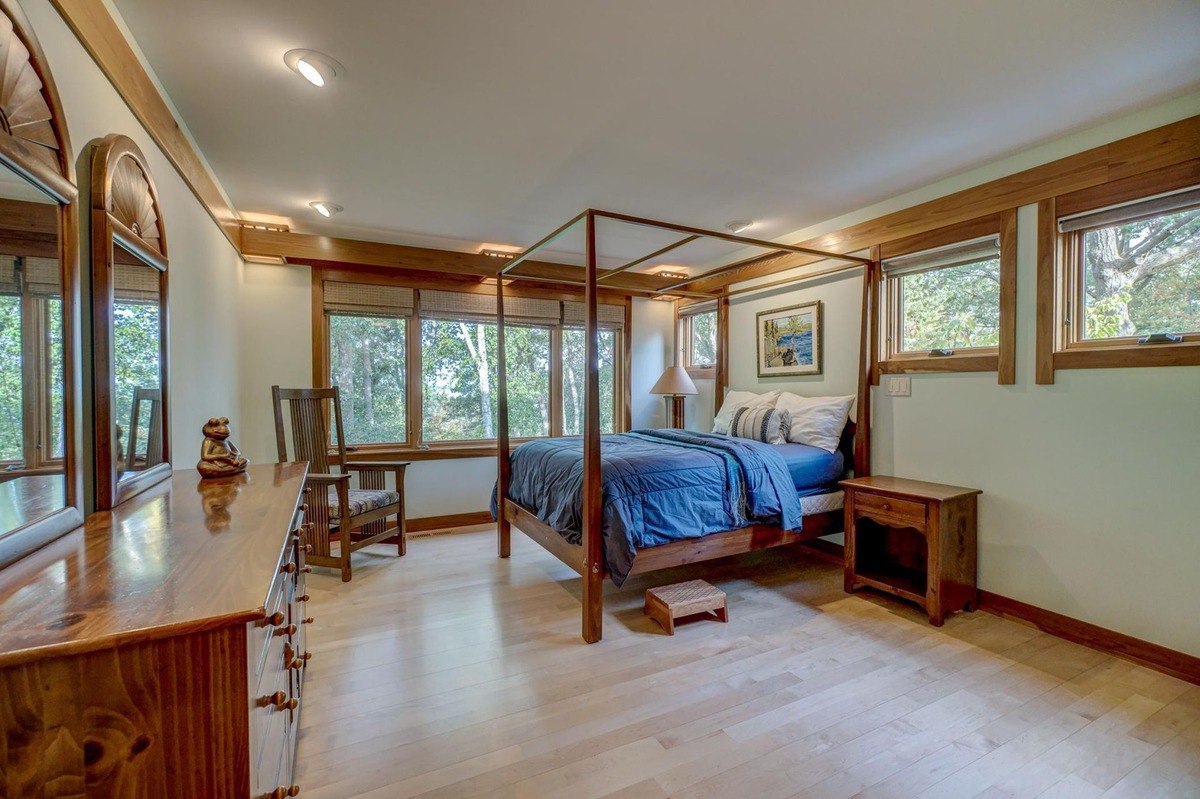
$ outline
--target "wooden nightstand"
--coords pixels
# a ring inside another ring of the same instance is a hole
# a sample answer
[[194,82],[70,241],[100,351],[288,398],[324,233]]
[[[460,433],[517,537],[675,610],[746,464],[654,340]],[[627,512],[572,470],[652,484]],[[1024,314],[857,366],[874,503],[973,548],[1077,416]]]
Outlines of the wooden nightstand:
[[845,491],[845,590],[852,593],[856,587],[868,586],[915,602],[925,609],[932,625],[941,626],[946,615],[962,610],[974,611],[977,605],[976,571],[977,567],[977,497],[981,490],[885,476],[873,476],[840,481]]

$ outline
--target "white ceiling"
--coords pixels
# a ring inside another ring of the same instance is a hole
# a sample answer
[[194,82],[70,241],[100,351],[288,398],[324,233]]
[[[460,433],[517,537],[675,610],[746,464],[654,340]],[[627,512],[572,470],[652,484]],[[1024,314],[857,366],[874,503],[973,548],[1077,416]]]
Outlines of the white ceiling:
[[[114,0],[237,209],[289,218],[297,230],[463,249],[486,242],[528,245],[587,206],[716,228],[737,217],[760,221],[747,235],[774,238],[1054,138],[1200,88],[1200,3],[1195,0],[776,0],[506,0],[350,0],[342,3],[307,0]],[[324,51],[344,64],[347,73],[324,89],[314,88],[284,67],[282,53],[296,46]],[[316,199],[333,200],[347,209],[332,222],[321,222],[306,205]],[[641,253],[628,239],[606,255],[632,257]]]

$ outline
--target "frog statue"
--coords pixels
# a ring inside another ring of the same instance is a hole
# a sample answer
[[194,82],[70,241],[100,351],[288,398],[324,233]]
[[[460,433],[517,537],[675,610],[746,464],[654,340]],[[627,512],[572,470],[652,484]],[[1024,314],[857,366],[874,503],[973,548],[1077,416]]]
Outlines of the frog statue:
[[249,460],[242,456],[234,444],[228,440],[230,430],[227,417],[214,418],[209,419],[202,429],[205,437],[202,444],[200,460],[197,464],[197,468],[203,478],[225,477],[245,472]]

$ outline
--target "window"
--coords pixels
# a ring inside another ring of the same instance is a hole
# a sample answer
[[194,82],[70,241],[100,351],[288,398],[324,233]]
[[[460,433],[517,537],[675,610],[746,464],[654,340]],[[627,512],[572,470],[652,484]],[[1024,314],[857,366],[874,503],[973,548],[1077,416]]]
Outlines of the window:
[[[498,400],[496,301],[492,291],[409,288],[389,279],[373,284],[354,281],[354,273],[330,269],[313,272],[322,289],[324,349],[316,368],[340,388],[346,441],[364,454],[401,449],[406,457],[428,451],[426,457],[468,455],[497,436]],[[514,439],[578,433],[583,419],[583,303],[545,298],[534,292],[506,296],[506,349],[509,431]],[[626,304],[600,303],[601,422],[604,432],[615,432],[622,417],[624,384],[622,346]]]
[[705,302],[683,307],[679,311],[679,322],[678,326],[679,348],[683,364],[692,377],[710,378],[714,376],[717,359],[718,335],[717,313],[714,302]]
[[[1153,216],[1108,224],[1102,218],[1095,227],[1088,227],[1088,217],[1059,223],[1066,230],[1078,229],[1079,243],[1077,248],[1082,276],[1078,298],[1082,307],[1076,312],[1080,322],[1078,333],[1081,340],[1140,337],[1160,333],[1200,333],[1200,196],[1195,207]],[[1136,208],[1125,213],[1137,214]]]
[[346,444],[377,442],[402,443],[407,440],[406,365],[407,318],[334,313],[329,315],[330,384],[339,386]]
[[59,285],[60,278],[58,260],[38,257],[17,257],[0,255],[0,468],[11,470],[43,468],[59,464],[64,455],[63,415],[62,304]]
[[894,351],[900,353],[926,353],[932,350],[955,350],[998,347],[999,341],[1000,269],[998,240],[991,238],[950,253],[920,253],[909,257],[917,259],[908,269],[886,267],[888,277],[896,281],[899,341]]
[[960,224],[881,247],[880,372],[961,371],[997,371],[1002,384],[1016,380],[1011,333],[1014,327],[1015,283],[1015,245],[1002,246],[1002,238],[1015,242],[1015,211]]
[[[584,383],[585,349],[584,331],[579,328],[565,328],[563,332],[563,422],[562,431],[564,435],[582,435],[585,389]],[[617,333],[612,330],[601,330],[599,334],[599,345],[600,367],[599,372],[601,433],[616,433],[616,391]]]
[[[458,441],[495,439],[496,435],[498,393],[497,380],[497,325],[466,320],[422,320],[423,441]],[[506,325],[506,356],[508,391],[509,430],[512,437],[547,436],[550,431],[550,345],[551,331],[547,328]]]
[[24,449],[23,433],[24,427],[22,398],[23,394],[21,300],[19,295],[0,295],[0,417],[3,421],[0,425],[0,463],[22,462]]
[[[1130,197],[1120,181],[1048,200],[1040,204],[1039,268],[1051,270],[1055,301],[1040,303],[1038,361],[1038,382],[1052,382],[1054,368],[1072,368],[1200,364],[1200,187],[1161,186],[1167,190],[1151,197]],[[1153,172],[1138,183],[1142,193],[1157,183]]]

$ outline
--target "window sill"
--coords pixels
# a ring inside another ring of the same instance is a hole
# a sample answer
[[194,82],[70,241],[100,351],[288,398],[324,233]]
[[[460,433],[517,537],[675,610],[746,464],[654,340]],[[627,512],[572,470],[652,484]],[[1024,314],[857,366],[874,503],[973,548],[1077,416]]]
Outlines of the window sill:
[[[401,444],[368,444],[352,445],[347,451],[347,460],[362,462],[387,461],[399,460],[418,461],[471,458],[498,457],[498,446],[494,440],[479,442],[462,442],[431,444],[427,447],[422,448]],[[510,447],[514,448],[520,444],[545,437],[531,438],[524,437],[510,439]],[[336,449],[330,449],[330,456],[336,458],[337,454]]]
[[1105,344],[1077,345],[1065,350],[1058,351],[1053,354],[1053,369],[1073,369],[1200,365],[1200,340],[1186,340],[1179,343],[1146,345],[1128,344]]
[[716,366],[696,367],[689,367],[684,368],[691,379],[715,379],[716,375]]
[[878,365],[878,371],[882,374],[984,372],[995,372],[999,370],[999,354],[993,350],[958,353],[941,357],[922,356],[898,357],[882,361]]

